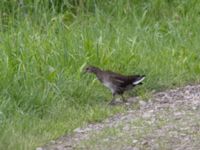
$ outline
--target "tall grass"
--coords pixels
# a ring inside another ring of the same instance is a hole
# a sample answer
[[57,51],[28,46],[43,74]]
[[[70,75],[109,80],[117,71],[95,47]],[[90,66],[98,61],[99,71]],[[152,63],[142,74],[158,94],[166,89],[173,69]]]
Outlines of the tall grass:
[[82,73],[82,69],[86,64],[90,64],[128,74],[146,74],[147,78],[140,90],[146,92],[150,91],[154,89],[158,90],[186,84],[192,82],[198,82],[200,78],[200,28],[200,14],[199,10],[200,6],[200,2],[193,0],[180,0],[168,1],[152,0],[147,2],[138,0],[130,1],[119,0],[107,1],[87,1],[81,0],[82,4],[77,1],[66,1],[54,4],[47,1],[42,3],[39,1],[18,3],[15,1],[0,1],[0,8],[1,17],[0,22],[0,109],[0,149],[34,149],[35,147],[43,144],[50,140],[70,131],[79,126],[89,122],[99,121],[106,117],[124,109],[119,107],[109,108],[106,103],[110,100],[110,93],[104,88],[91,76]]

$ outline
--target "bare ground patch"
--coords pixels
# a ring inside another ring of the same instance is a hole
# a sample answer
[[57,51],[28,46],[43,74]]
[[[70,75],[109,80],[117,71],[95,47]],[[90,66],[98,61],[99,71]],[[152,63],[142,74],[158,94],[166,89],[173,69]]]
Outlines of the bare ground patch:
[[[199,150],[200,148],[200,85],[188,85],[188,86],[157,93],[153,94],[151,98],[146,102],[139,98],[130,98],[127,106],[127,113],[118,114],[103,121],[102,123],[90,124],[84,127],[75,129],[73,133],[62,137],[50,143],[43,147],[37,148],[37,150],[55,150],[90,149],[102,150],[106,149],[125,150],[139,150],[143,149],[150,150],[169,150],[173,149],[180,150]],[[134,107],[138,105],[138,109]]]

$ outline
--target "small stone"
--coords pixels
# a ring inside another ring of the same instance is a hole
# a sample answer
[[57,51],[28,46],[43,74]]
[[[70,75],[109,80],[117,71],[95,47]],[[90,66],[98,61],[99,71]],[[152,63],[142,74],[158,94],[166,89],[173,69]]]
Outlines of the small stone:
[[115,99],[115,102],[121,102],[121,100],[122,99],[119,98]]
[[160,144],[156,143],[152,145],[152,149],[157,150],[159,149],[159,145]]
[[63,142],[62,141],[58,141],[57,144],[62,144]]
[[64,145],[65,149],[66,148],[74,147],[72,145],[68,144],[69,145]]
[[133,147],[132,150],[141,150],[139,148],[135,147]]
[[78,128],[74,129],[74,132],[80,133],[84,132],[81,128]]
[[50,142],[51,144],[55,144],[57,142],[55,140],[51,140]]
[[155,111],[153,110],[149,110],[149,113],[153,113]]
[[190,92],[191,91],[187,90],[186,89],[185,94],[190,94]]
[[144,141],[143,140],[142,145],[148,145],[148,141]]
[[104,142],[107,142],[111,139],[108,138],[103,139]]
[[127,125],[123,127],[123,130],[128,131],[130,130],[130,127]]
[[175,112],[174,115],[176,120],[178,120],[182,118],[182,113],[180,112]]
[[140,106],[144,107],[147,103],[147,102],[140,100],[142,101],[139,101]]
[[77,127],[74,131],[74,132],[81,133],[87,132],[92,130],[93,129],[86,127],[88,128],[82,128],[84,129],[78,128]]
[[197,110],[199,108],[197,106],[193,106],[192,108],[193,110]]
[[148,113],[144,113],[142,117],[145,118],[150,118],[151,116],[152,115]]
[[151,111],[145,112],[144,113],[142,117],[145,118],[150,118],[153,114],[154,110],[149,110]]
[[37,147],[36,150],[43,150],[43,148],[41,147]]
[[132,147],[130,146],[128,147],[127,147],[123,150],[138,150],[140,149],[136,147]]
[[133,140],[132,143],[135,144],[139,141],[137,140]]
[[63,145],[57,145],[56,148],[56,150],[64,150],[64,149]]
[[175,112],[174,114],[175,116],[179,116],[183,114],[180,112]]

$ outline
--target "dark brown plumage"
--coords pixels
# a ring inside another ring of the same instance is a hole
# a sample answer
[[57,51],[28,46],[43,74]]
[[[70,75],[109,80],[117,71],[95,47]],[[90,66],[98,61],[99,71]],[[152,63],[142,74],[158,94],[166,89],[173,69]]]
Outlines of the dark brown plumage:
[[99,68],[93,66],[89,66],[85,68],[85,72],[90,73],[91,73],[95,74],[98,79],[102,84],[110,89],[112,93],[112,99],[111,104],[113,104],[115,99],[115,95],[117,95],[117,94],[122,96],[122,99],[125,103],[126,101],[123,96],[123,93],[126,91],[131,89],[137,85],[142,84],[142,82],[145,78],[145,76],[143,75],[133,75],[127,76],[112,72],[113,71],[106,71],[102,70]]

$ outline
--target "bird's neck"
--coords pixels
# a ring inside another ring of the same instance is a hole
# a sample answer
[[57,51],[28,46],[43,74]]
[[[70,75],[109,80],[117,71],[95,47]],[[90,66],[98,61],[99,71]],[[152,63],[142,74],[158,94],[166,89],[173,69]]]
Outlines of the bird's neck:
[[100,69],[98,68],[94,71],[93,72],[96,76],[102,83],[103,79],[103,71]]
[[95,70],[93,70],[93,73],[97,75],[97,74],[101,74],[102,70],[98,68],[95,68]]

